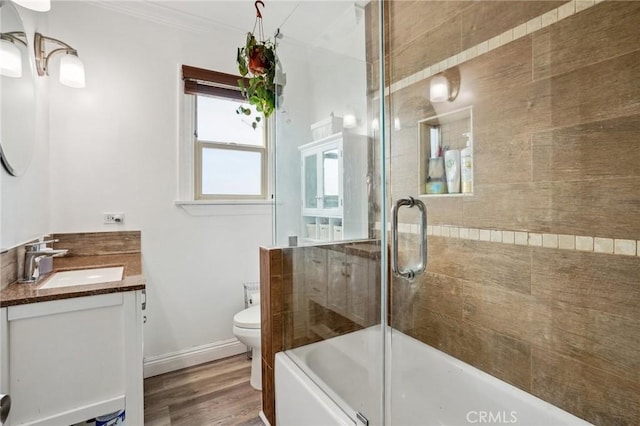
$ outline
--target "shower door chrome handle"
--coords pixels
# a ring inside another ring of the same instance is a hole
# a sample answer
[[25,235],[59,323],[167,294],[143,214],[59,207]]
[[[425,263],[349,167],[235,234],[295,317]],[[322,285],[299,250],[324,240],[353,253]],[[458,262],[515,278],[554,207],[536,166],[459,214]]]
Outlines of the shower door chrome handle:
[[[427,247],[426,232],[427,216],[426,207],[423,202],[412,197],[400,199],[395,202],[391,211],[391,260],[392,272],[396,275],[411,280],[425,271],[427,260]],[[420,251],[420,263],[411,268],[405,269],[401,269],[398,263],[398,212],[403,205],[411,208],[415,206],[419,209],[420,213],[419,235],[420,243],[419,249]]]

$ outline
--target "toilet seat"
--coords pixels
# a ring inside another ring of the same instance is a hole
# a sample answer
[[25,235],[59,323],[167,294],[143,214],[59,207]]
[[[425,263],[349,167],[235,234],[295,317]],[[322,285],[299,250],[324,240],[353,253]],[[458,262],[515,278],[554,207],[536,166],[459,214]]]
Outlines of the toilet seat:
[[233,325],[240,328],[255,329],[260,329],[261,323],[260,306],[258,305],[246,309],[235,314],[233,320]]

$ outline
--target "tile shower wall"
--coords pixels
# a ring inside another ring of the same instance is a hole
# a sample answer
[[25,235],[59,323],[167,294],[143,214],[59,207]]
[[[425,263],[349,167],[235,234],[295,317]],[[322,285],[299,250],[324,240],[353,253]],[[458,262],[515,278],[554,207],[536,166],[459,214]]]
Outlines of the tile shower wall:
[[[453,198],[423,198],[429,210],[430,234],[427,273],[411,283],[393,279],[391,294],[393,326],[595,424],[636,424],[640,416],[640,262],[639,256],[610,254],[608,250],[580,251],[581,236],[604,242],[640,240],[640,52],[640,1],[472,2],[399,1],[386,3],[387,88],[390,122],[398,118],[402,126],[390,129],[387,157],[390,180],[389,193],[393,199],[418,194],[417,120],[469,106],[473,108],[475,189],[473,196]],[[460,96],[452,103],[429,104],[429,76],[456,65],[461,73]],[[414,236],[409,230],[402,235],[404,259],[413,258]],[[459,234],[471,228],[487,238],[468,238]],[[541,240],[519,244],[515,239],[523,234]],[[371,89],[375,91],[377,65],[372,67]],[[368,46],[373,46],[377,30],[371,27]],[[415,223],[413,215],[405,213],[400,222]],[[507,244],[496,239],[507,234]],[[569,247],[568,236],[573,236],[574,247]]]

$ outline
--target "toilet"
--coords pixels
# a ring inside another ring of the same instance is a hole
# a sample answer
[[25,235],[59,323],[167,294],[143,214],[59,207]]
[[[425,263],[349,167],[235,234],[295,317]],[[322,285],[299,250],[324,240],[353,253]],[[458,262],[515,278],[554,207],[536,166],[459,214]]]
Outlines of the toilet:
[[235,314],[233,320],[233,332],[236,338],[241,342],[252,349],[252,353],[251,376],[250,383],[252,387],[258,390],[262,390],[261,381],[261,323],[260,306],[256,305],[248,308]]

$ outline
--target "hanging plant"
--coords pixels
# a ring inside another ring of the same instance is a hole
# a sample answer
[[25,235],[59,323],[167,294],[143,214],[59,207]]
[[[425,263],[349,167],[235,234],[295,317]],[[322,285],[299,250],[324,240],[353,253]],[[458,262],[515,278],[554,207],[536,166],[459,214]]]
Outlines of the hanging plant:
[[[262,16],[257,4],[265,5],[259,0],[255,4],[257,15],[253,31],[247,34],[245,46],[237,49],[237,61],[239,73],[243,78],[238,81],[239,86],[243,95],[249,104],[255,106],[256,110],[267,118],[275,111],[276,97],[275,77],[277,60],[275,53],[275,43],[270,40],[264,40],[262,24]],[[240,106],[236,112],[242,115],[251,116],[254,112],[248,107]],[[262,118],[259,114],[253,117],[252,127],[255,129]],[[259,30],[260,42],[254,34],[257,26]]]

